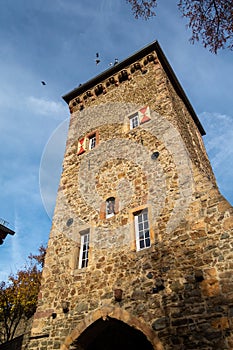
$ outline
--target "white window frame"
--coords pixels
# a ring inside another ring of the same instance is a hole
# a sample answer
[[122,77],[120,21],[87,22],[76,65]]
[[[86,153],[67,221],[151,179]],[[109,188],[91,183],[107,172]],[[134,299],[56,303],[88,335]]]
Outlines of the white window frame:
[[135,227],[136,243],[136,247],[137,251],[143,250],[151,247],[151,237],[150,232],[149,217],[148,208],[145,208],[139,212],[134,213],[134,223]]
[[135,113],[129,117],[130,125],[130,130],[131,130],[139,126],[140,124],[139,116],[138,113]]
[[89,150],[94,149],[96,147],[97,137],[95,132],[94,134],[92,134],[89,138]]
[[78,268],[80,269],[84,268],[88,266],[89,245],[90,234],[90,230],[88,229],[87,229],[80,232],[80,244],[79,259]]

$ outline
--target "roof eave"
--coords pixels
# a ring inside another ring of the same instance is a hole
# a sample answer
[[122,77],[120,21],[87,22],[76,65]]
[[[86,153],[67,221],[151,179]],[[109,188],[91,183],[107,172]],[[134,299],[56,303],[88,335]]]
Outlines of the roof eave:
[[156,52],[161,63],[172,84],[178,95],[183,101],[192,117],[200,132],[202,136],[206,134],[204,129],[195,112],[190,102],[177,78],[173,70],[161,48],[158,42],[159,41],[155,41],[135,53],[117,64],[91,79],[85,83],[66,94],[62,97],[67,104],[73,99],[88,90],[89,90],[99,83],[123,69],[153,51],[157,51]]

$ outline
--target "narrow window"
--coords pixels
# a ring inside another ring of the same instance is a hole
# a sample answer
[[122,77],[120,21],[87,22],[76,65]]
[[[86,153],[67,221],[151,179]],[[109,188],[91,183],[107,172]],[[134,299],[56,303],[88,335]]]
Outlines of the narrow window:
[[80,245],[79,262],[79,268],[83,268],[87,267],[88,263],[89,242],[89,229],[85,230],[80,232]]
[[136,247],[138,251],[143,249],[148,248],[151,246],[151,242],[149,226],[148,211],[147,207],[141,211],[134,214],[135,231],[136,235]]
[[107,199],[106,202],[106,218],[109,218],[115,215],[115,198],[113,197],[111,197]]
[[138,125],[139,127],[139,118],[138,113],[133,114],[135,115],[130,116],[130,129],[133,129],[137,127]]
[[89,150],[90,150],[96,147],[96,142],[97,138],[96,140],[96,134],[92,134],[89,138]]

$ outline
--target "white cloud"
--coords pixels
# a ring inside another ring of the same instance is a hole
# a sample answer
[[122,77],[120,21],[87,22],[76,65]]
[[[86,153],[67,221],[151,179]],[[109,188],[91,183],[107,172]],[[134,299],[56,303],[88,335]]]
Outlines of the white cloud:
[[206,136],[204,136],[204,141],[208,155],[210,159],[217,181],[220,191],[230,199],[233,193],[232,187],[233,169],[233,116],[217,113],[202,112],[199,116],[204,127],[206,131]]
[[58,102],[41,98],[37,98],[33,96],[31,96],[27,98],[27,104],[29,108],[33,111],[37,111],[38,114],[51,116],[56,118],[57,119],[67,114],[67,107],[65,106],[60,102]]
[[226,161],[229,157],[233,155],[233,117],[221,114],[215,113],[212,114],[205,112],[201,114],[201,118],[205,124],[205,128],[207,129],[207,133],[205,142],[207,150],[211,155],[212,160],[212,164],[217,167],[221,166],[222,163]]

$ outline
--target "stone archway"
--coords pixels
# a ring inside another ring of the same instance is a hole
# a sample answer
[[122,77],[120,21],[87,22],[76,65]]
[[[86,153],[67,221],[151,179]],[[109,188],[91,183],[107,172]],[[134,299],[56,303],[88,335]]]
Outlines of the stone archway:
[[104,320],[101,318],[96,321],[92,324],[71,344],[70,348],[73,350],[123,350],[135,349],[153,350],[153,346],[147,339],[145,335],[140,331],[128,325],[122,321],[116,320],[118,319],[108,317],[108,318]]
[[141,349],[146,350],[163,350],[163,347],[157,336],[152,329],[139,319],[133,316],[123,309],[116,307],[107,306],[93,312],[86,317],[80,323],[65,340],[60,349],[65,350],[111,350],[119,349],[126,350],[141,344]]

